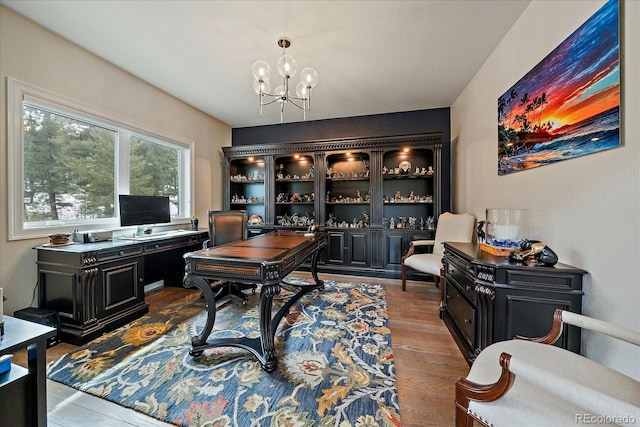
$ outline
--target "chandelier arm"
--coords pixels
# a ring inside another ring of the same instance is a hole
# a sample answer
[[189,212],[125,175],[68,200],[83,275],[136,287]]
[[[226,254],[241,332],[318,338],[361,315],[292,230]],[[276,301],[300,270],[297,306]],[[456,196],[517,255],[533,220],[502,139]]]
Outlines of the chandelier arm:
[[[264,103],[261,102],[260,106],[266,106],[274,103],[281,100],[282,98],[281,96],[277,96],[276,98],[271,100],[271,101]],[[271,96],[276,96],[274,95],[268,95]]]
[[305,108],[297,103],[297,102],[293,100],[295,99],[299,100],[303,98],[299,98],[289,97],[288,100],[289,102],[298,108],[304,110]]

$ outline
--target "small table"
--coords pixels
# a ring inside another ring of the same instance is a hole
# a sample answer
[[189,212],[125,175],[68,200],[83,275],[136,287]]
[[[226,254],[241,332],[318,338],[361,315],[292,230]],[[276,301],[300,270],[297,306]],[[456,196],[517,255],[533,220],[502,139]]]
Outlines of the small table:
[[35,414],[32,410],[31,426],[47,427],[46,366],[46,347],[47,339],[53,337],[56,333],[55,329],[47,326],[3,315],[5,334],[0,341],[0,356],[14,353],[19,350],[26,348],[28,353],[29,389],[31,404],[35,406]]
[[[304,233],[292,231],[278,231],[250,238],[185,254],[185,275],[183,285],[188,288],[196,287],[202,291],[207,304],[207,319],[203,331],[192,339],[190,354],[194,357],[200,356],[205,348],[228,346],[238,347],[249,351],[256,357],[265,371],[272,372],[277,368],[277,359],[274,340],[277,327],[283,316],[287,314],[290,307],[304,295],[312,290],[323,288],[323,281],[318,278],[317,273],[318,254],[327,244],[326,234],[322,232],[312,233]],[[216,311],[215,296],[210,284],[210,280],[224,280],[258,284],[262,285],[260,293],[260,338],[223,338],[206,341],[214,326]],[[310,258],[311,264],[311,272],[315,283],[306,285],[288,285],[298,288],[297,293],[288,300],[272,318],[272,301],[275,295],[279,294],[282,280],[299,266]]]

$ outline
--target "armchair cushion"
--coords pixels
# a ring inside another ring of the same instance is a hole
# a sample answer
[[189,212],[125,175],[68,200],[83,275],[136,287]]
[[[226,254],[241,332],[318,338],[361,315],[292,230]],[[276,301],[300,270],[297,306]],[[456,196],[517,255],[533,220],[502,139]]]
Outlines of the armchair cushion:
[[404,260],[404,265],[419,271],[435,275],[439,275],[442,267],[442,254],[424,253],[420,254],[414,254]]

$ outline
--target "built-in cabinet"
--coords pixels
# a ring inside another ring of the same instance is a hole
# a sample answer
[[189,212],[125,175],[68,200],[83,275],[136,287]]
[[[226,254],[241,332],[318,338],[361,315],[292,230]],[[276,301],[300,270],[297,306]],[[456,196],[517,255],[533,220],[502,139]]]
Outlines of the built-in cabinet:
[[347,271],[353,274],[371,274],[372,270],[391,277],[399,275],[401,258],[407,250],[411,240],[433,238],[438,216],[442,211],[441,164],[442,134],[436,133],[382,138],[335,140],[316,142],[237,146],[223,148],[225,189],[224,200],[225,209],[245,209],[249,215],[249,228],[254,234],[279,229],[293,229],[304,230],[314,223],[328,232],[328,245],[321,257],[319,268],[326,271]]

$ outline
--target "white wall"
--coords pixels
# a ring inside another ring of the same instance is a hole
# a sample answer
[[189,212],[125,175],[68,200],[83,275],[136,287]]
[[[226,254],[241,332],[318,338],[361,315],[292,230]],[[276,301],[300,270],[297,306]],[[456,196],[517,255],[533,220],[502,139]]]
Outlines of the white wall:
[[1,166],[0,183],[0,284],[8,300],[4,307],[4,314],[12,314],[15,310],[29,306],[37,279],[34,246],[47,242],[46,238],[38,240],[7,241],[7,178],[6,174],[7,152],[6,111],[6,80],[8,76],[104,111],[195,142],[195,213],[202,218],[208,209],[222,209],[222,184],[220,147],[231,145],[231,128],[217,120],[157,89],[24,18],[7,8],[0,6],[0,129],[0,162]]
[[[497,173],[497,99],[602,6],[603,1],[546,1],[534,0],[524,12],[451,108],[452,138],[454,142],[456,211],[472,213],[484,220],[486,207],[529,208],[532,214],[530,237],[545,242],[558,253],[561,262],[583,268],[589,272],[584,286],[583,313],[607,321],[640,329],[640,163],[640,29],[640,1],[624,0],[623,55],[622,147],[611,150],[499,177]],[[634,346],[586,332],[583,336],[583,354],[635,378],[640,380],[640,351]]]

